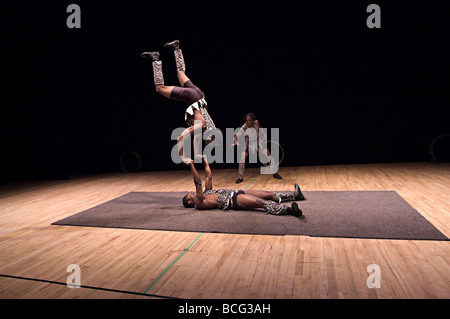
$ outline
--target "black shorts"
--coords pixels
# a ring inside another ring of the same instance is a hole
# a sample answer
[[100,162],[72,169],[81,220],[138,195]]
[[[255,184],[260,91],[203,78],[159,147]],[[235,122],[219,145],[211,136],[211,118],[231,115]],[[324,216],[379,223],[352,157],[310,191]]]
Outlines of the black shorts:
[[234,193],[232,197],[232,209],[237,209],[238,207],[237,203],[237,199],[238,195],[242,194],[246,194],[245,193],[243,190],[241,190],[234,192]]
[[182,101],[186,103],[188,106],[197,101],[204,98],[204,94],[196,85],[191,82],[193,81],[188,80],[188,81],[184,83],[183,87],[175,86],[173,88],[170,97],[170,99],[178,101]]

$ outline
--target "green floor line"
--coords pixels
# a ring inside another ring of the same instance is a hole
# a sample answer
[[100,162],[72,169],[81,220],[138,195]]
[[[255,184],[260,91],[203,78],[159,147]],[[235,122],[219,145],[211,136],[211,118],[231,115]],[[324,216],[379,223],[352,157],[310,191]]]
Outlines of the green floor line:
[[155,280],[143,293],[145,294],[160,278],[176,263],[182,256],[185,252],[189,250],[192,245],[204,234],[202,233],[183,251],[163,272],[155,279]]
[[246,188],[243,189],[246,190],[257,178],[261,175],[257,175],[250,183],[249,186],[248,184]]
[[[181,253],[161,274],[160,274],[150,285],[143,293],[145,294],[150,288],[156,284],[159,280],[175,263],[183,256],[185,252],[187,252],[190,248],[203,234],[202,232],[201,234]],[[258,175],[243,189],[245,190],[260,176]]]

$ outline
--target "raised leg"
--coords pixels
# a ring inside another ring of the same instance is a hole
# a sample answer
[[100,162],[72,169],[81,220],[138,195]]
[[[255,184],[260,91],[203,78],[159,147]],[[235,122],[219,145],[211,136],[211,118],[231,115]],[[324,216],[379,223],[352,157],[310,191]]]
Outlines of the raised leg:
[[183,87],[186,82],[190,80],[186,75],[184,70],[181,70],[177,71],[177,77],[179,82],[182,87]]
[[186,75],[185,72],[186,68],[183,54],[181,48],[180,50],[179,40],[174,40],[174,41],[166,43],[163,46],[169,49],[174,53],[177,70],[177,77],[180,84],[183,87],[186,82],[190,80]]
[[164,79],[162,67],[162,62],[159,58],[160,56],[159,52],[155,51],[153,52],[143,52],[141,55],[142,58],[148,59],[152,61],[152,65],[154,81],[156,92],[162,95],[167,98],[170,98],[171,93],[173,89],[173,86],[166,86],[164,83]]
[[156,92],[169,99],[170,99],[171,94],[174,87],[174,86],[157,85],[155,86]]

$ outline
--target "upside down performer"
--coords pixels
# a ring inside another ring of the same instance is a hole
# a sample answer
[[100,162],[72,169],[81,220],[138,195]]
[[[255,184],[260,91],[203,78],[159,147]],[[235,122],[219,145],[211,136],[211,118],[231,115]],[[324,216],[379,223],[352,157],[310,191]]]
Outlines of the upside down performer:
[[[177,142],[179,154],[185,164],[189,165],[189,159],[185,158],[181,141],[189,135],[194,136],[194,151],[198,150],[198,146],[201,142],[202,136],[193,135],[194,131],[203,133],[207,130],[211,130],[216,127],[208,112],[204,93],[186,76],[185,72],[186,68],[183,54],[180,48],[179,40],[175,40],[165,44],[163,46],[173,51],[177,69],[177,76],[180,86],[165,86],[162,68],[162,62],[158,51],[141,53],[141,57],[152,60],[152,65],[156,92],[171,100],[181,101],[186,103],[187,107],[185,114],[185,120],[189,126],[178,138]],[[212,142],[213,136],[208,136],[206,143]]]
[[207,210],[220,208],[224,210],[255,210],[262,207],[268,214],[279,215],[293,215],[298,217],[302,216],[302,212],[299,208],[297,203],[293,202],[290,207],[282,204],[280,202],[293,201],[299,201],[305,199],[301,191],[299,186],[295,183],[295,191],[275,192],[256,190],[247,190],[217,189],[212,189],[212,174],[208,162],[207,164],[206,156],[202,155],[205,172],[205,190],[202,189],[202,181],[194,165],[194,161],[190,160],[190,166],[194,181],[196,191],[189,193],[183,197],[183,205],[187,208],[196,208],[200,210]]

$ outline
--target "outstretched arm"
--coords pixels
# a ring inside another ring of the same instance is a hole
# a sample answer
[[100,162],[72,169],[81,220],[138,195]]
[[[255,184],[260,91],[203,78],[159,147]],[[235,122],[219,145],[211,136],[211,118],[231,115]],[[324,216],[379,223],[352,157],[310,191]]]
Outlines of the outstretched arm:
[[192,160],[191,159],[190,165],[191,171],[193,175],[194,184],[196,189],[196,196],[194,200],[196,206],[199,207],[203,204],[203,195],[202,184],[201,179],[194,165],[194,161]]
[[212,173],[209,164],[205,155],[203,157],[204,168],[205,170],[205,190],[211,190],[212,188]]
[[246,128],[246,124],[244,124],[237,133],[238,134],[234,135],[234,141],[232,145],[230,146],[234,146],[239,145],[238,141],[237,141],[239,137],[243,134],[244,134],[244,132]]

